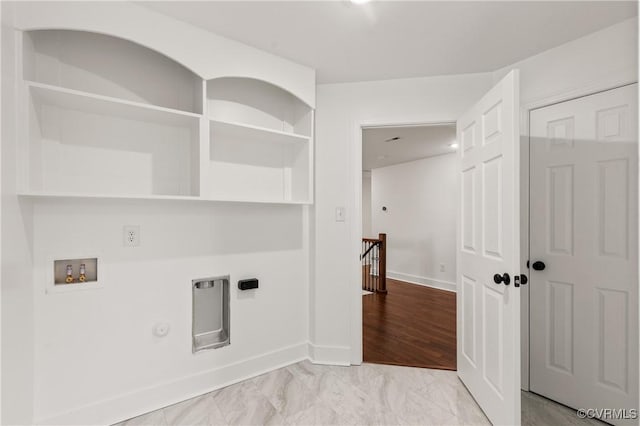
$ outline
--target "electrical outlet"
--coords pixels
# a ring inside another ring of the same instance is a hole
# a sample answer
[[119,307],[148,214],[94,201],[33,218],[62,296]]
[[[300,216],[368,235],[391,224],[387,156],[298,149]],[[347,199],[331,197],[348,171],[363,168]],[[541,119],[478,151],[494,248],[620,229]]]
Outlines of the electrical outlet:
[[440,272],[445,272],[445,265],[443,264],[438,265],[440,266]]
[[127,225],[123,227],[123,245],[126,247],[136,247],[140,245],[140,227],[137,225]]

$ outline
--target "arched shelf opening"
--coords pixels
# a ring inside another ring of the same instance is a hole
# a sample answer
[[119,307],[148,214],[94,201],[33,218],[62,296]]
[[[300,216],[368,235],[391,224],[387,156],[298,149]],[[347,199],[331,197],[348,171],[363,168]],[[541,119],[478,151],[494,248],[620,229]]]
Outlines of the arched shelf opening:
[[197,197],[199,193],[199,125],[202,118],[203,100],[203,80],[186,68],[160,53],[120,38],[83,31],[65,30],[35,30],[23,32],[22,72],[26,102],[20,104],[24,109],[20,115],[26,119],[26,140],[20,145],[23,164],[21,182],[22,191],[26,194],[86,196],[163,197]]
[[209,129],[208,160],[203,167],[208,168],[208,185],[202,185],[209,190],[209,197],[219,199],[254,200],[309,203],[312,198],[313,130],[313,110],[308,105],[286,90],[264,81],[245,77],[221,77],[206,82],[206,114],[209,119]]
[[222,77],[207,81],[207,112],[210,119],[227,122],[243,124],[306,137],[310,137],[312,130],[312,110],[307,104],[291,93],[279,87],[264,81],[245,77]]
[[24,32],[23,43],[23,76],[26,81],[134,102],[198,114],[202,114],[202,79],[184,66],[162,54],[131,41],[108,35],[76,30],[44,29]]

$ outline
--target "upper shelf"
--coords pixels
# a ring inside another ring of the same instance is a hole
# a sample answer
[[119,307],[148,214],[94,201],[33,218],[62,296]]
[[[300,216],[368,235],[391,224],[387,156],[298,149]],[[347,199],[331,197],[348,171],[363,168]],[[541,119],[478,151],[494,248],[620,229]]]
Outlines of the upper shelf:
[[203,80],[180,64],[158,52],[130,41],[116,37],[83,31],[63,30],[37,30],[24,32],[23,41],[23,78],[27,80],[138,103],[158,106],[176,110],[202,113],[202,98]]
[[20,197],[43,200],[50,199],[81,199],[91,200],[95,199],[116,200],[137,200],[160,201],[187,201],[206,202],[239,203],[278,204],[304,205],[313,203],[309,200],[290,200],[259,198],[231,198],[213,197],[191,196],[167,195],[141,195],[119,194],[88,194],[60,192],[26,191],[18,193]]
[[220,122],[244,124],[249,127],[268,129],[285,134],[301,135],[310,137],[312,133],[312,126],[313,114],[311,108],[291,93],[268,82],[246,78],[230,77],[226,77],[206,81],[207,102],[206,110],[209,119]]
[[31,81],[26,82],[33,97],[44,103],[59,106],[64,108],[136,120],[179,126],[192,126],[201,115],[189,112],[105,96]]
[[278,143],[293,143],[308,142],[310,137],[296,134],[248,124],[215,120],[210,120],[211,125],[210,130],[212,138],[221,138],[238,142],[242,142],[246,141],[251,142]]

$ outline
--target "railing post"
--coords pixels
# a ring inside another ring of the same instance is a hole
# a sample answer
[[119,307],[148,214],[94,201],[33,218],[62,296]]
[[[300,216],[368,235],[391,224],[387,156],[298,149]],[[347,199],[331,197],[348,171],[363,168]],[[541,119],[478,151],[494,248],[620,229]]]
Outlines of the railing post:
[[379,252],[379,260],[378,269],[379,285],[378,292],[383,293],[387,293],[386,284],[386,256],[387,246],[386,233],[379,233],[379,239],[381,242]]

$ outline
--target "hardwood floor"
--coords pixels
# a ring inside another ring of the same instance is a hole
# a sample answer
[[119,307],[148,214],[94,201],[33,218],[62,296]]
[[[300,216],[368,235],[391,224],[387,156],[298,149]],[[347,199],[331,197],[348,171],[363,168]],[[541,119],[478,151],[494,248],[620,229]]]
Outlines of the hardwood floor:
[[456,294],[452,292],[411,284],[395,280],[387,279],[388,294],[377,294],[363,296],[363,357],[365,362],[452,370],[456,370]]

